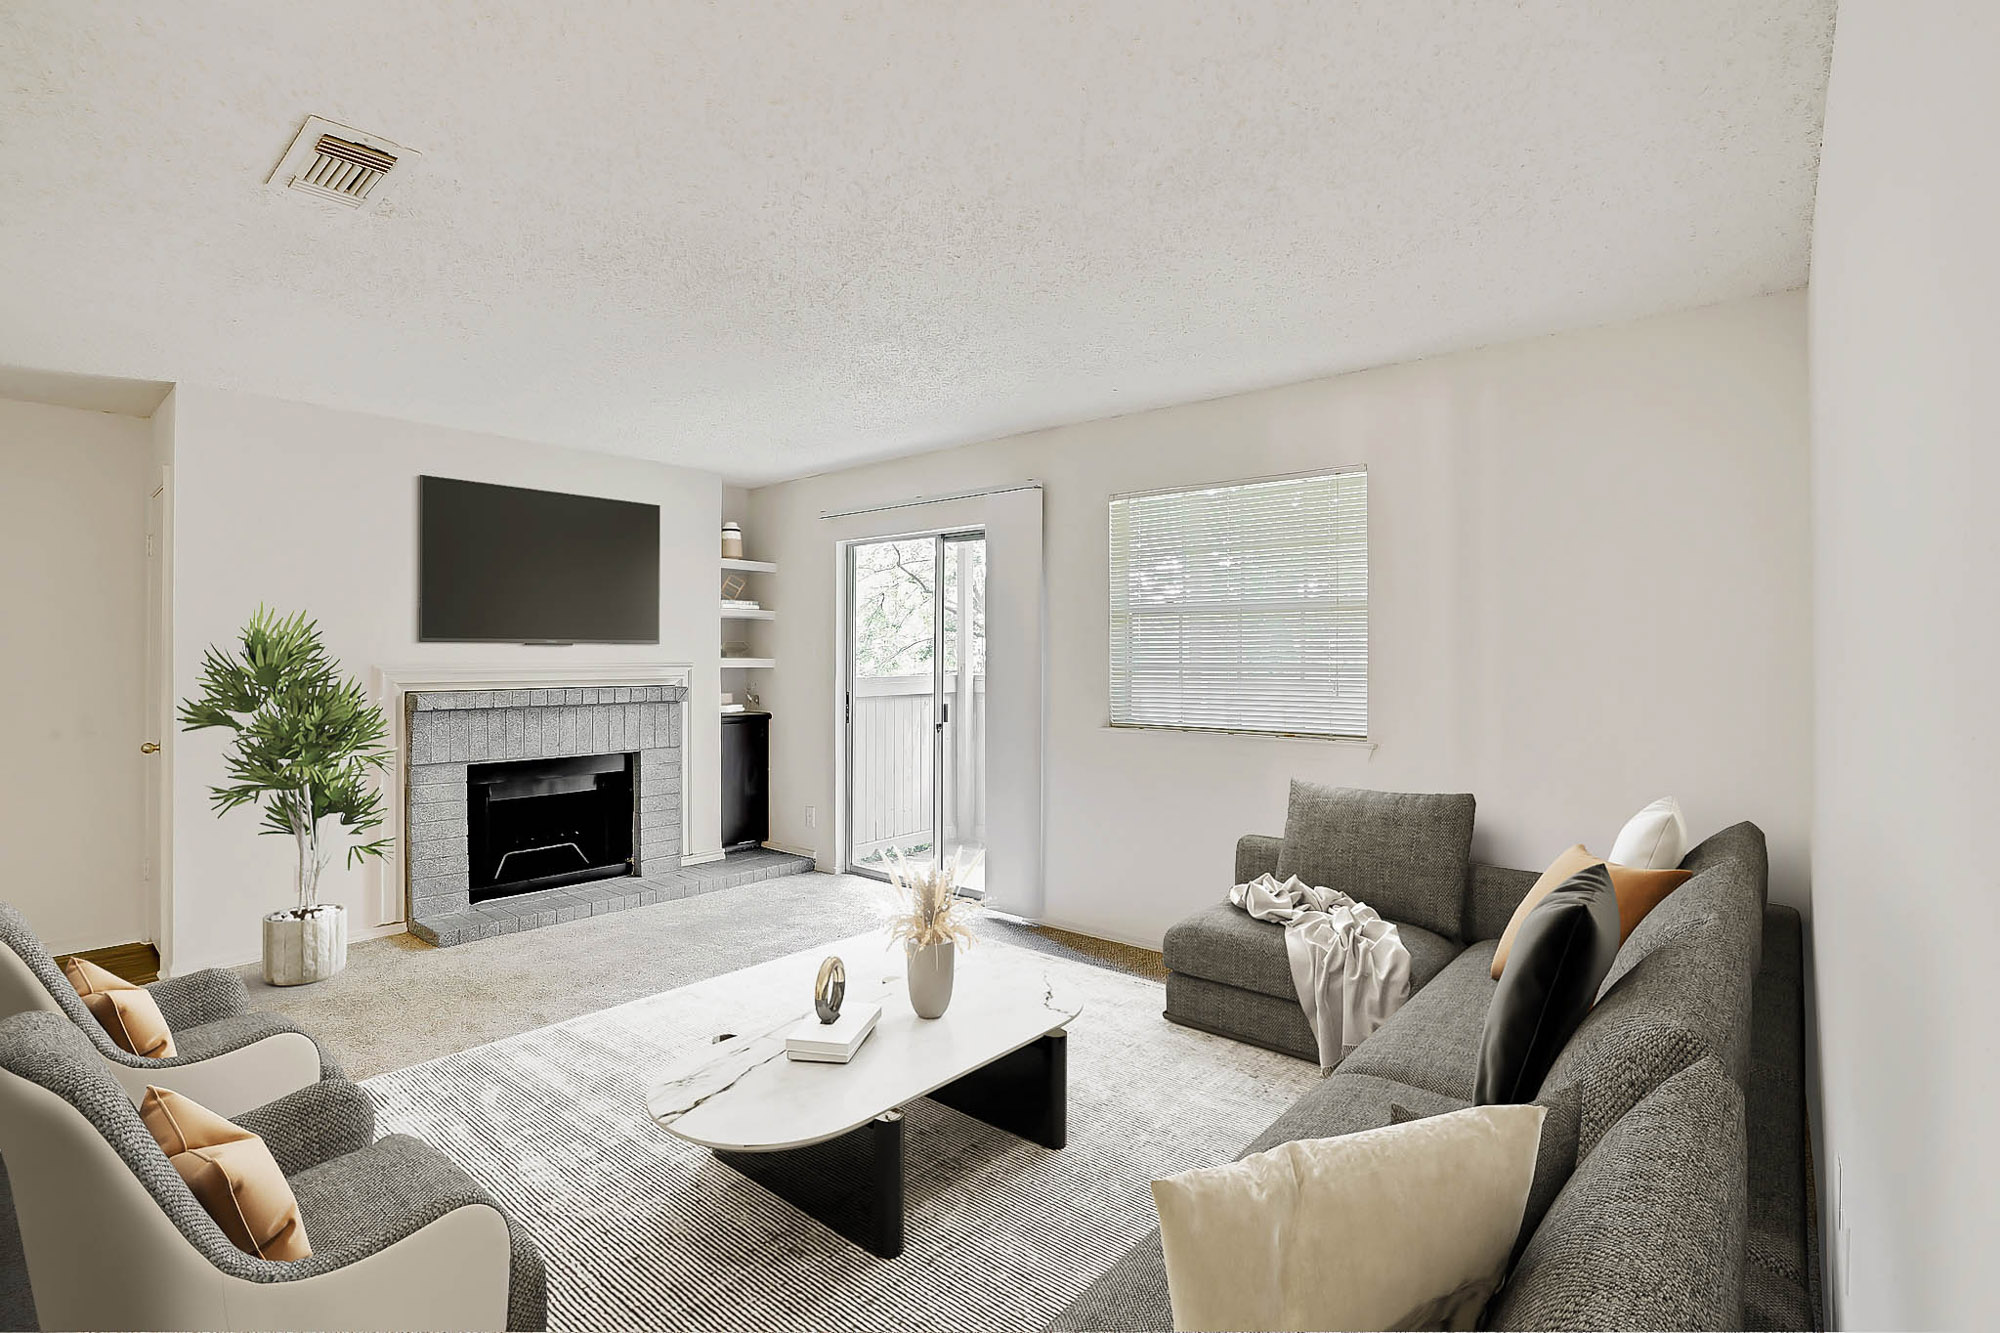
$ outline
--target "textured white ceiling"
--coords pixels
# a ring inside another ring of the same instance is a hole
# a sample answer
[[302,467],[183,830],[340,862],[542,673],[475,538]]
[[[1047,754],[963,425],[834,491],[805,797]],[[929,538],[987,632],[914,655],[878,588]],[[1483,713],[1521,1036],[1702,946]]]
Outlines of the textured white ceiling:
[[[699,466],[752,481],[1798,285],[1804,277],[1834,0],[1133,0],[1099,3],[957,0],[890,2],[341,0],[332,6],[249,0],[9,0],[0,7],[0,363],[224,387]],[[355,215],[272,194],[263,182],[306,114],[322,114],[424,151],[378,214]]]

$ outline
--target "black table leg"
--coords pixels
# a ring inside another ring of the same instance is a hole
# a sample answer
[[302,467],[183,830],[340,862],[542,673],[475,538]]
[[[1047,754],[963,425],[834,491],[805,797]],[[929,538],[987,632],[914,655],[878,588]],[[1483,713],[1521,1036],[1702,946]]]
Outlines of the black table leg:
[[904,1249],[904,1138],[902,1113],[893,1110],[846,1134],[808,1147],[767,1152],[715,1151],[720,1160],[855,1243],[884,1258],[897,1258]]
[[1066,1031],[1055,1031],[928,1094],[934,1100],[1052,1150],[1065,1148],[1067,1135],[1066,1058]]

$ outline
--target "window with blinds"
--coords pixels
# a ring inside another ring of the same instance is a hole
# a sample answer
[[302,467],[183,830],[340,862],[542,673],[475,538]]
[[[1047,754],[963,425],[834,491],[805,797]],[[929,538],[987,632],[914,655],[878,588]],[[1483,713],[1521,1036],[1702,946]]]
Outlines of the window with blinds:
[[1192,490],[1119,496],[1110,501],[1110,709],[1112,725],[1356,738],[1367,736],[1367,473],[1359,468],[1322,475],[1251,481]]

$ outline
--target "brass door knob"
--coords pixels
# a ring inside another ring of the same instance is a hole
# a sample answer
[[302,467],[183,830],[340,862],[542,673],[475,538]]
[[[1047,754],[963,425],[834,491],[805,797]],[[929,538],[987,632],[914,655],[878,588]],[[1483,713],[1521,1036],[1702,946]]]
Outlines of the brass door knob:
[[142,754],[150,755],[158,752],[161,748],[160,744],[155,742],[145,742],[140,748]]

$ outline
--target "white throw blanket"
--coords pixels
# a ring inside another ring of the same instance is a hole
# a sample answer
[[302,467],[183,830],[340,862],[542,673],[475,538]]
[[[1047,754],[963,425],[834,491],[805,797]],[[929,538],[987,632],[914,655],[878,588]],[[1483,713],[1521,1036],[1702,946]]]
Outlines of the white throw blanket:
[[1284,925],[1289,964],[1303,1011],[1318,1043],[1322,1071],[1329,1070],[1395,1013],[1410,994],[1410,955],[1396,927],[1366,905],[1334,889],[1308,886],[1295,876],[1281,883],[1271,874],[1231,888],[1230,901],[1258,920]]

